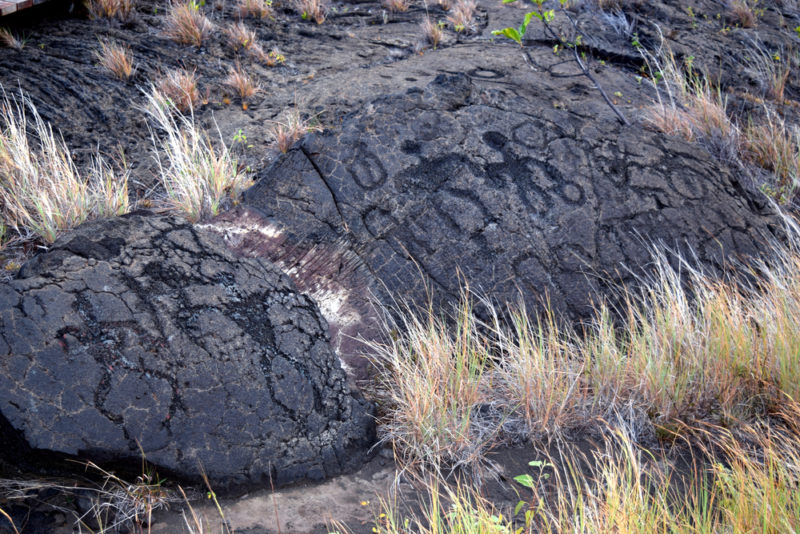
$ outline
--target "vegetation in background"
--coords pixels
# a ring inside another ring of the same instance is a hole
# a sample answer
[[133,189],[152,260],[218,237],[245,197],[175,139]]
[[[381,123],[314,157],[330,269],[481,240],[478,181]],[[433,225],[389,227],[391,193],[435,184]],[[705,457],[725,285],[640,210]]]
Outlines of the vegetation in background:
[[84,4],[89,14],[90,18],[96,19],[105,18],[117,18],[124,21],[130,19],[133,12],[134,3],[133,0],[85,0]]
[[324,22],[327,15],[328,7],[326,0],[293,0],[294,4],[294,8],[301,16],[303,20],[311,21],[312,20],[318,24],[322,24]]

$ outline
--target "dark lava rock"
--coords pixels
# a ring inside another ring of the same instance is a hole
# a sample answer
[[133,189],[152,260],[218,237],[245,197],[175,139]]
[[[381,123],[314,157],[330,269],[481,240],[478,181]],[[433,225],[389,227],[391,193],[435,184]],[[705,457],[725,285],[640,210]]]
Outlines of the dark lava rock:
[[48,251],[25,265],[16,279],[0,287],[0,427],[13,427],[30,447],[99,461],[140,460],[139,445],[149,461],[184,479],[197,480],[201,461],[216,490],[272,482],[277,484],[329,476],[358,465],[373,440],[374,428],[367,403],[352,396],[337,358],[329,344],[326,325],[313,301],[298,292],[289,278],[264,259],[235,259],[215,235],[172,218],[136,214],[116,219],[89,223],[62,238]]
[[379,98],[344,121],[340,129],[311,136],[260,174],[255,186],[246,192],[244,203],[307,244],[348,246],[360,259],[373,277],[372,289],[377,293],[419,302],[426,298],[425,283],[442,299],[455,300],[464,281],[501,302],[516,301],[522,293],[530,309],[538,308],[546,294],[556,310],[578,320],[592,313],[591,302],[611,294],[610,288],[650,263],[649,243],[662,243],[696,256],[703,265],[721,267],[730,256],[759,256],[768,237],[780,230],[779,218],[765,201],[750,196],[734,175],[701,148],[656,132],[554,108],[547,100],[510,96],[477,79],[460,74],[439,76],[425,88]]

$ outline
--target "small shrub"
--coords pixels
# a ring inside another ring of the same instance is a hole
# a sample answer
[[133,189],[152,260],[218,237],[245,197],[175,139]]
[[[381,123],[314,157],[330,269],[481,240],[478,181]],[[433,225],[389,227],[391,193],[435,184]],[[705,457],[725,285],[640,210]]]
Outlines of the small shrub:
[[235,68],[230,69],[229,74],[224,83],[235,91],[240,97],[243,100],[253,95],[260,90],[259,85],[246,73],[242,69],[241,64],[237,63]]
[[167,24],[166,34],[179,43],[201,46],[203,42],[209,35],[214,26],[211,22],[200,10],[200,5],[194,0],[190,0],[186,2],[171,5],[167,18],[166,26]]
[[272,0],[237,0],[237,11],[240,17],[244,18],[252,16],[252,17],[265,18],[272,15]]
[[257,44],[257,39],[255,31],[251,30],[243,22],[238,22],[225,29],[225,34],[227,35],[229,43],[234,50],[244,49],[247,50]]
[[95,52],[95,56],[101,66],[107,70],[120,80],[126,80],[132,76],[134,67],[132,54],[129,47],[103,41],[100,41],[100,50]]
[[294,6],[296,11],[301,14],[302,20],[313,20],[318,24],[322,24],[326,18],[327,10],[327,5],[326,0],[294,0]]
[[133,12],[133,0],[86,0],[85,5],[89,14],[90,18],[94,19],[115,17],[121,20],[128,20],[131,16]]
[[433,21],[430,17],[426,17],[420,25],[422,32],[424,41],[429,44],[435,49],[441,41],[443,37],[442,25]]
[[199,100],[199,92],[197,86],[196,70],[189,71],[185,69],[181,69],[168,72],[167,74],[161,76],[156,85],[156,95],[158,99],[173,106],[182,113],[192,110],[197,104]]

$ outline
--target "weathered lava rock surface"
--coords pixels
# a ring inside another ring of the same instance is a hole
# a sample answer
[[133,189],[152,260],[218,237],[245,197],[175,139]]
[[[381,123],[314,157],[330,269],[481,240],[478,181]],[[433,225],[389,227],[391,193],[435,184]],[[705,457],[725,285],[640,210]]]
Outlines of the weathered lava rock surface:
[[466,75],[440,75],[424,88],[379,98],[345,120],[339,129],[310,137],[259,175],[256,185],[246,192],[244,202],[308,243],[348,245],[374,275],[374,292],[419,302],[425,298],[424,282],[430,283],[441,298],[455,299],[463,281],[501,301],[515,301],[523,293],[532,310],[548,295],[554,308],[576,319],[590,314],[592,301],[610,294],[608,287],[627,280],[651,260],[648,244],[661,243],[692,254],[704,265],[721,266],[729,256],[758,256],[767,238],[780,228],[778,218],[765,201],[751,197],[733,174],[699,147],[635,126],[623,126],[492,90]]
[[329,344],[326,325],[313,301],[297,291],[289,278],[263,259],[237,259],[211,234],[173,218],[138,214],[86,224],[57,242],[53,248],[25,265],[16,280],[0,286],[0,405],[4,426],[14,427],[32,448],[101,460],[140,459],[138,441],[148,460],[186,479],[197,480],[201,461],[215,488],[222,489],[272,481],[279,484],[302,478],[321,478],[358,465],[373,440],[373,424],[367,404],[351,395],[338,361]]

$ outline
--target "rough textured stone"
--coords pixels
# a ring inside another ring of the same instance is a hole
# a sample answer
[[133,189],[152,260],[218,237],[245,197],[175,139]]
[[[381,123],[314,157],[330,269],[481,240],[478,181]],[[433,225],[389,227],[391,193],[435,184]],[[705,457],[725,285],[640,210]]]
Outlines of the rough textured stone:
[[25,265],[18,278],[0,287],[0,412],[32,447],[99,460],[139,459],[138,441],[148,460],[187,479],[198,479],[198,462],[202,462],[216,489],[272,481],[277,484],[304,478],[321,478],[358,465],[374,434],[366,402],[354,398],[328,339],[326,325],[314,303],[295,289],[290,279],[264,259],[235,259],[214,235],[176,219],[135,214],[121,218],[87,224],[58,241],[53,248]]
[[303,246],[339,244],[358,256],[373,279],[371,287],[376,293],[419,301],[425,297],[423,283],[430,283],[439,297],[452,301],[463,281],[501,301],[514,301],[522,292],[531,310],[548,294],[554,308],[574,318],[587,317],[596,298],[609,295],[606,280],[624,281],[650,261],[648,243],[662,243],[683,251],[693,250],[701,264],[719,267],[729,256],[761,254],[765,239],[779,228],[778,218],[766,203],[750,196],[730,172],[699,147],[636,126],[625,126],[500,93],[467,75],[440,75],[428,87],[380,98],[347,118],[337,130],[311,136],[259,175],[256,185],[245,194],[244,204],[260,211],[267,220],[291,233]]

